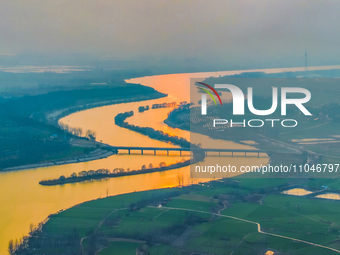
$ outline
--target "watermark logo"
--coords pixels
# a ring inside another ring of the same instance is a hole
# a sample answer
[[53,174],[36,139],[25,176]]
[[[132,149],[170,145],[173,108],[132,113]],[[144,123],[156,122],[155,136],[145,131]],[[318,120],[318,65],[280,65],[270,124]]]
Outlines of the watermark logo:
[[[302,105],[307,102],[311,99],[311,95],[310,91],[304,88],[292,87],[281,87],[281,115],[286,116],[286,109],[288,104],[295,105],[304,115],[309,116],[313,115]],[[228,84],[215,84],[215,88],[220,89],[227,89],[231,92],[233,99],[233,115],[244,115],[245,96],[240,88],[234,85]],[[247,88],[248,93],[247,98],[248,109],[255,115],[263,116],[273,114],[277,108],[278,102],[278,87],[272,87],[272,105],[270,109],[264,110],[259,110],[254,108],[253,101],[253,90],[252,86]],[[202,94],[201,99],[201,109],[202,115],[207,115],[207,99],[206,94]],[[288,93],[298,93],[306,95],[304,98],[298,98],[294,99],[290,98],[286,98]],[[222,107],[222,102],[220,97],[215,89],[211,86],[207,84],[200,82],[196,82],[207,87],[213,91],[218,98]],[[201,90],[205,92],[210,95],[216,106],[216,101],[212,94],[207,90],[203,88],[197,87]]]
[[[201,111],[202,115],[206,115],[207,113],[207,93],[212,99],[216,107],[217,104],[215,99],[211,92],[204,88],[200,87],[197,88],[206,93],[205,95],[204,92],[201,96]],[[221,105],[222,106],[223,104],[221,99],[217,91],[211,86],[205,83],[200,82],[196,82],[210,89],[217,97],[218,98]]]
[[[311,95],[310,91],[304,88],[296,87],[281,87],[280,92],[281,116],[286,116],[287,112],[287,105],[294,105],[306,116],[312,116],[312,115],[303,104],[307,103],[311,99]],[[224,89],[229,90],[232,96],[233,115],[245,115],[245,96],[242,90],[235,85],[229,84],[215,84],[214,88],[206,83],[198,82],[197,83],[208,88],[216,95],[222,107],[222,101],[216,89]],[[250,112],[255,115],[260,116],[267,116],[273,114],[276,110],[278,106],[278,87],[272,87],[272,103],[270,109],[263,110],[255,109],[253,101],[253,87],[247,87],[247,105]],[[216,101],[212,93],[208,90],[199,86],[198,89],[206,93],[202,93],[201,98],[201,115],[207,115],[207,94],[211,97],[215,105],[217,105]],[[231,122],[224,119],[214,119],[213,126],[224,124]],[[258,121],[261,125],[253,125],[249,124],[250,127],[261,127],[264,125],[264,121],[256,119],[257,120],[250,120],[250,122]],[[293,121],[294,125],[287,126],[282,123],[282,126],[287,127],[295,127],[298,121],[291,119],[287,120],[283,120],[283,122],[288,121]],[[268,119],[264,120],[272,122],[272,128],[274,125],[274,121],[279,121],[279,119]],[[293,98],[293,94],[303,95],[298,98]]]

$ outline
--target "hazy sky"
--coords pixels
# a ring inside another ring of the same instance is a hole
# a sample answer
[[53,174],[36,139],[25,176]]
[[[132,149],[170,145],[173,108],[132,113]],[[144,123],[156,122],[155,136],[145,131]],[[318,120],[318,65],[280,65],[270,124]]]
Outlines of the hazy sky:
[[340,36],[340,1],[286,0],[277,1],[273,0],[238,0],[184,1],[138,0],[134,1],[118,0],[93,1],[89,0],[17,0],[13,1],[0,1],[0,54],[41,53],[59,54],[78,53],[131,58],[150,55],[157,57],[190,58],[198,57],[203,59],[230,62],[257,62],[303,64],[304,50],[306,46],[312,64],[339,64]]

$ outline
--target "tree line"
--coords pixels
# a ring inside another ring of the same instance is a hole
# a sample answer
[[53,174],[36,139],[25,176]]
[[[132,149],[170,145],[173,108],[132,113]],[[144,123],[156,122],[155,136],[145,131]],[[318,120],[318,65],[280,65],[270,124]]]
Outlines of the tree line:
[[[111,171],[108,169],[103,169],[83,171],[79,172],[78,174],[74,172],[68,178],[63,175],[56,179],[46,180],[41,181],[38,183],[45,186],[62,185],[68,183],[73,183],[85,181],[116,177],[140,174],[169,170],[186,166],[190,165],[190,160],[185,160],[184,158],[179,162],[172,164],[168,165],[164,162],[160,162],[158,166],[153,166],[152,162],[148,165],[142,165],[140,169],[136,170],[130,170],[130,168],[125,169],[123,168],[116,168]],[[184,180],[178,185],[182,186]]]
[[[83,129],[81,128],[71,127],[67,124],[61,122],[57,123],[59,124],[60,128],[73,135],[80,137],[83,135]],[[96,132],[93,130],[90,129],[85,132],[85,137],[92,140],[96,140]]]

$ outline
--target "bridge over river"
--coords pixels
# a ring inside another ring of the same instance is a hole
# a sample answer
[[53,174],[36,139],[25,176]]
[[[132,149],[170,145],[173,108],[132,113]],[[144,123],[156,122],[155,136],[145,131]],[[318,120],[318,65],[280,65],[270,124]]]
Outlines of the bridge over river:
[[260,157],[267,157],[268,154],[275,153],[275,151],[263,150],[256,150],[234,149],[222,149],[206,148],[194,149],[178,147],[179,148],[156,147],[143,147],[123,146],[109,146],[105,148],[110,150],[117,154],[122,151],[131,154],[131,152],[139,153],[144,156],[144,152],[149,151],[153,152],[154,155],[157,155],[157,152],[165,151],[168,156],[170,152],[178,152],[181,157],[183,152],[191,152],[197,150],[203,150],[206,156],[228,156],[235,157],[233,156],[244,157],[255,157],[253,156]]

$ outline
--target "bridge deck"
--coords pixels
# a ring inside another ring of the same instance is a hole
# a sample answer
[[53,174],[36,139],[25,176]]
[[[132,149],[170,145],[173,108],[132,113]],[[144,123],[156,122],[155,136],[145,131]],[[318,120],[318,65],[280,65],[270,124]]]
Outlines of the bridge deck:
[[[183,148],[181,147],[174,148],[174,147],[149,147],[129,146],[110,146],[109,148],[113,150],[126,150],[130,151],[132,150],[149,151],[193,151],[198,149]],[[199,150],[202,150],[206,152],[231,152],[256,153],[268,153],[273,151],[261,150],[256,150],[236,149],[228,149],[208,148],[202,148]]]

